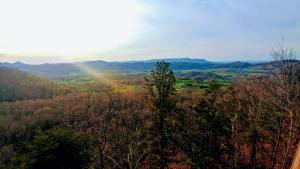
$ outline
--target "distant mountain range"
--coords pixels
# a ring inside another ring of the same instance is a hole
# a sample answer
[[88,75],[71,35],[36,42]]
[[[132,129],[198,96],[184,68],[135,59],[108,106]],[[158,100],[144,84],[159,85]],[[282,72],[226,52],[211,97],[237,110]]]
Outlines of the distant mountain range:
[[201,59],[185,58],[167,58],[165,59],[154,59],[144,61],[146,62],[156,62],[162,60],[166,61],[167,62],[174,63],[178,62],[189,63],[196,63],[200,64],[200,63],[205,64],[209,63],[207,64],[213,63],[213,62],[205,60],[206,59]]
[[237,61],[235,62],[233,62],[219,65],[218,68],[227,68],[240,69],[240,68],[242,69],[250,67],[254,65],[255,65],[257,64],[252,64],[247,62],[243,62]]
[[203,69],[212,68],[219,68],[240,69],[244,69],[258,66],[260,69],[272,62],[269,62],[256,64],[245,62],[240,62],[240,61],[229,63],[213,62],[202,59],[178,58],[166,59],[157,59],[142,61],[111,62],[101,61],[90,61],[70,63],[43,64],[37,65],[25,64],[20,62],[12,63],[0,63],[0,67],[8,67],[13,68],[24,71],[43,76],[50,78],[54,78],[66,76],[79,75],[85,75],[91,71],[98,72],[102,72],[113,71],[123,73],[134,73],[147,72],[155,66],[156,62],[160,60],[164,60],[171,63],[171,67],[174,71],[189,70]]

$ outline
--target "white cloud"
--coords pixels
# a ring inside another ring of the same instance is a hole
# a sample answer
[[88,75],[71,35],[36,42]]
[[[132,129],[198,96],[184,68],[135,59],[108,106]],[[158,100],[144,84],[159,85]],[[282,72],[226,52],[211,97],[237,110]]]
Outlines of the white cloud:
[[[283,1],[265,0],[242,1],[238,0],[0,0],[0,53],[22,56],[32,56],[31,61],[42,60],[39,56],[46,56],[53,58],[57,56],[64,56],[65,61],[73,61],[102,59],[107,60],[137,60],[161,57],[201,57],[212,60],[225,59],[243,60],[249,58],[256,59],[267,58],[273,46],[280,42],[281,37],[285,37],[288,46],[299,52],[300,40],[300,12],[298,8],[300,0],[287,0]],[[18,60],[26,60],[20,56]],[[54,59],[49,59],[50,63]]]
[[36,53],[46,53],[58,55],[66,55],[91,52],[102,51],[113,48],[119,45],[127,43],[134,38],[135,32],[139,25],[137,15],[143,10],[141,6],[133,0],[124,0],[120,1],[116,0],[29,0],[0,0],[0,52],[5,53],[17,54]]

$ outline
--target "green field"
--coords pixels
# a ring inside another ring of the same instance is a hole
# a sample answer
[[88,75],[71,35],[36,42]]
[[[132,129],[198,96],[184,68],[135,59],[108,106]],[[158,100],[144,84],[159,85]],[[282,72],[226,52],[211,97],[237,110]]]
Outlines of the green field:
[[176,79],[177,77],[176,84],[176,88],[179,90],[195,90],[200,89],[207,88],[209,83],[212,81],[219,83],[222,87],[227,87],[231,86],[232,82],[237,79],[242,77],[253,76],[264,76],[268,74],[268,70],[248,69],[243,69],[221,68],[208,68],[206,69],[187,69],[176,72]]
[[[210,82],[215,81],[223,87],[227,87],[231,86],[232,82],[239,78],[243,77],[252,76],[265,76],[269,72],[265,70],[247,69],[242,69],[220,68],[208,68],[206,69],[186,69],[178,71],[174,71],[176,76],[176,81],[175,86],[177,90],[182,91],[195,91],[200,89],[204,89],[208,87]],[[73,84],[82,86],[88,90],[92,89],[94,90],[102,85],[110,85],[110,81],[121,86],[118,89],[118,91],[125,91],[137,89],[142,87],[143,83],[143,78],[149,76],[149,73],[143,73],[139,72],[133,73],[116,73],[110,72],[99,78],[97,78],[88,75],[84,76],[70,76],[62,78],[56,80],[69,84]]]

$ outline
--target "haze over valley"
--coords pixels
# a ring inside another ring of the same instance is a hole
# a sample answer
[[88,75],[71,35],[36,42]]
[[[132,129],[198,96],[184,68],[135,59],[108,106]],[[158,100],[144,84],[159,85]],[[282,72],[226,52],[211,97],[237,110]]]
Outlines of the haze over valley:
[[287,0],[283,1],[265,0],[240,1],[234,0],[38,0],[0,0],[0,169],[288,169],[299,169],[300,163],[300,21],[300,0]]

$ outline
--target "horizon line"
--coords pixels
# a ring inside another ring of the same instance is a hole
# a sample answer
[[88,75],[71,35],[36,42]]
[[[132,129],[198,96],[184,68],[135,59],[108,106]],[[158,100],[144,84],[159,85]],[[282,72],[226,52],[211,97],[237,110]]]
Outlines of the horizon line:
[[[100,61],[110,63],[116,62],[120,63],[125,62],[142,62],[153,61],[157,60],[157,61],[161,60],[180,59],[202,60],[204,60],[210,62],[228,63],[235,62],[244,62],[255,63],[272,61],[272,59],[255,59],[251,60],[247,59],[234,60],[236,59],[230,60],[231,59],[217,60],[212,60],[203,58],[189,57],[162,57],[160,58],[147,59],[129,60],[117,60],[113,61],[113,60],[100,59],[96,59],[77,61],[73,61],[55,62],[51,62],[33,63],[29,63],[25,61],[18,60],[14,61],[3,61],[5,62],[0,61],[0,63],[5,63],[14,64],[18,63],[30,65],[36,65],[55,64],[72,64],[88,62],[95,62]],[[296,60],[298,60],[297,58]]]

